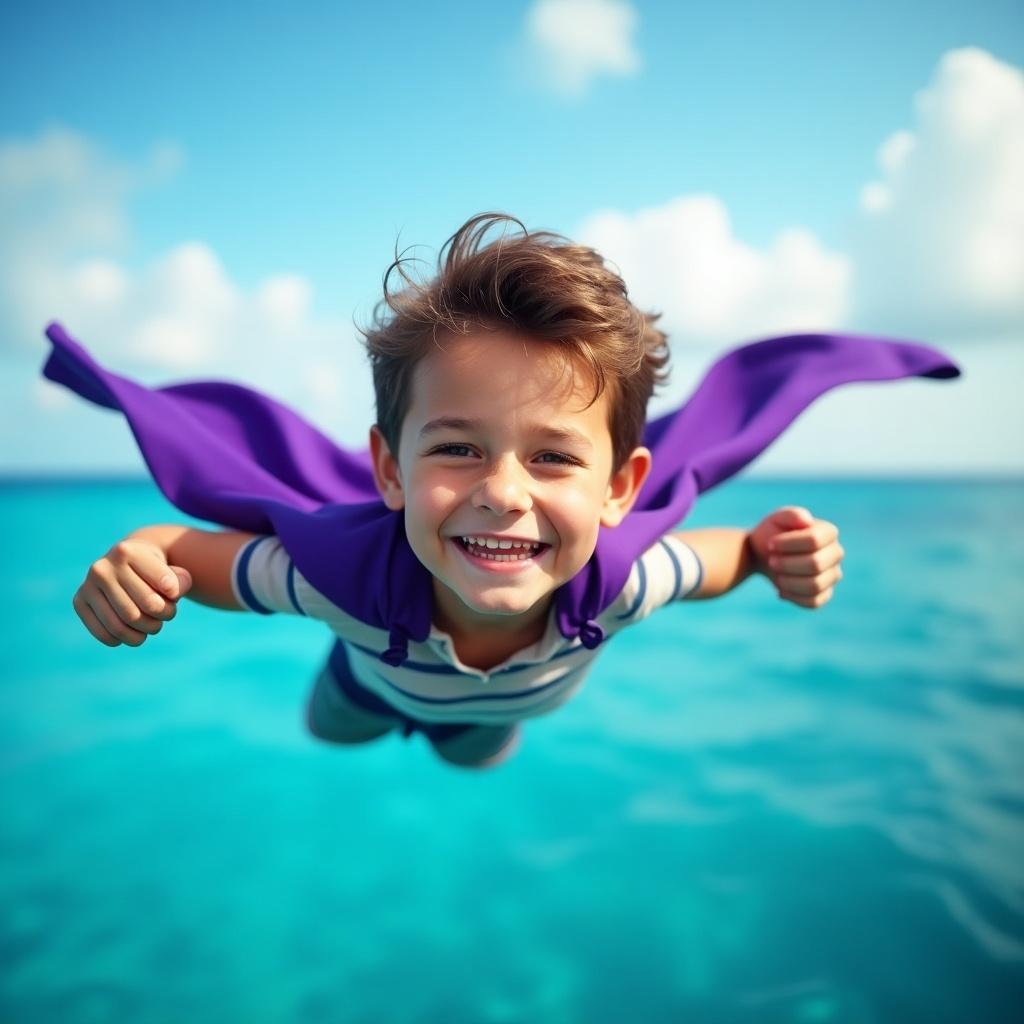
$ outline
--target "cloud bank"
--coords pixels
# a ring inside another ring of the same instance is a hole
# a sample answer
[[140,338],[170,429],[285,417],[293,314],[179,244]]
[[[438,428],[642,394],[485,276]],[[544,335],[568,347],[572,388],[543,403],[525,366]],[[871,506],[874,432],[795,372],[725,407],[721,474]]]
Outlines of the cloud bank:
[[[1024,81],[1020,71],[975,48],[951,51],[940,60],[931,82],[914,99],[912,125],[895,131],[878,146],[878,176],[851,199],[851,241],[842,251],[828,248],[804,227],[784,227],[768,247],[755,247],[737,235],[723,199],[713,195],[682,195],[634,212],[598,210],[570,234],[597,249],[619,268],[637,305],[665,314],[659,323],[672,337],[677,368],[675,388],[652,405],[652,413],[679,399],[716,350],[768,334],[835,329],[860,330],[963,346],[975,354],[964,378],[943,394],[943,420],[960,426],[924,431],[921,424],[935,416],[934,384],[903,383],[898,417],[887,397],[839,394],[801,420],[764,460],[769,468],[862,467],[892,451],[911,466],[1022,468],[1006,438],[1024,436],[1024,416],[1014,393],[1024,350],[1024,175]],[[137,261],[128,207],[137,192],[166,185],[185,163],[181,148],[164,141],[136,162],[114,158],[89,139],[65,128],[52,128],[33,138],[0,142],[0,429],[20,441],[7,466],[52,465],[48,439],[59,435],[85,467],[125,466],[139,461],[121,423],[97,428],[97,413],[37,375],[46,347],[40,332],[49,319],[59,319],[105,363],[152,385],[196,376],[242,380],[301,410],[344,444],[362,445],[373,417],[371,377],[351,323],[315,314],[313,289],[302,275],[281,269],[250,288],[241,288],[208,242],[186,239],[148,262]],[[873,408],[867,433],[850,430],[847,412],[855,418]]]
[[681,197],[630,215],[611,210],[597,212],[585,221],[576,236],[613,261],[627,283],[631,299],[642,308],[663,312],[659,326],[668,331],[674,343],[723,345],[760,335],[816,329],[845,320],[850,273],[849,261],[840,253],[826,251],[808,230],[794,228],[781,232],[769,250],[760,251],[736,238],[724,203],[713,195]]
[[861,210],[850,251],[855,269],[851,283],[851,310],[856,322],[870,329],[885,328],[955,339],[986,337],[1020,337],[1024,329],[1024,74],[975,47],[948,52],[941,60],[931,84],[914,97],[915,126],[892,133],[877,152],[881,180],[866,183],[860,197]]
[[805,228],[791,227],[781,231],[771,246],[759,251],[735,236],[725,204],[714,195],[684,196],[632,213],[610,210],[596,212],[582,223],[575,235],[618,265],[637,304],[665,313],[661,325],[680,343],[717,346],[767,334],[838,328],[946,341],[1024,337],[1024,75],[976,47],[952,51],[941,59],[931,83],[915,97],[914,128],[895,131],[878,149],[880,180],[864,183],[846,251],[830,251]]
[[[104,364],[152,386],[190,377],[230,379],[258,387],[300,409],[343,443],[362,446],[373,417],[372,388],[365,357],[350,323],[313,315],[313,289],[303,276],[290,272],[273,273],[249,290],[237,284],[212,247],[201,240],[185,240],[140,267],[133,266],[133,239],[128,207],[137,191],[167,183],[185,162],[182,151],[170,143],[161,143],[137,163],[115,159],[88,138],[65,128],[53,127],[33,139],[0,142],[0,357],[5,367],[0,425],[13,432],[35,415],[61,420],[60,433],[96,414],[63,389],[39,377],[35,367],[49,351],[41,331],[50,320],[59,320]],[[123,464],[125,447],[118,442],[109,462]],[[29,440],[23,457],[46,459]],[[34,376],[30,391],[23,390],[26,371]]]

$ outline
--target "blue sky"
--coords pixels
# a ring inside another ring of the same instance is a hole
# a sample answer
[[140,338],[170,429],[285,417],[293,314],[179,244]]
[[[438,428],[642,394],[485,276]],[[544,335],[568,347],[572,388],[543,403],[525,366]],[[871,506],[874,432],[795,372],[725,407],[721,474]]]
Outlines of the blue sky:
[[[1001,224],[1024,229],[1019,204],[977,206],[962,197],[1002,195],[1019,168],[1020,67],[1024,62],[1024,13],[1013,3],[718,4],[545,0],[538,2],[357,5],[42,4],[9,12],[0,46],[0,196],[7,239],[0,249],[0,352],[5,433],[32,424],[31,441],[3,452],[0,471],[140,468],[126,428],[60,399],[37,382],[44,323],[56,316],[107,365],[154,383],[193,376],[234,376],[305,408],[344,443],[361,444],[372,412],[350,322],[369,314],[397,239],[427,259],[469,215],[492,208],[594,245],[620,266],[636,302],[663,309],[677,357],[677,380],[665,403],[682,398],[715,352],[753,336],[805,328],[870,330],[939,344],[961,361],[966,377],[951,386],[915,382],[825,399],[814,420],[762,460],[772,471],[1022,471],[1024,456],[1006,434],[1024,426],[1007,382],[1020,377],[1024,316],[1011,291],[1022,254]],[[983,253],[972,268],[936,253]],[[873,433],[842,426],[860,413],[869,417]],[[255,325],[269,308],[279,327],[269,333]]]

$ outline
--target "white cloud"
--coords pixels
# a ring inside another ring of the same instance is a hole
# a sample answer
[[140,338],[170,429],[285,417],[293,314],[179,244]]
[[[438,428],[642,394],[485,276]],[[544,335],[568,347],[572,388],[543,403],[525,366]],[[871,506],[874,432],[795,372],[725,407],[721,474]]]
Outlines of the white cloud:
[[126,274],[117,264],[105,259],[94,259],[85,261],[70,271],[68,281],[70,292],[82,303],[93,303],[100,308],[115,309],[123,303],[128,290],[128,279]]
[[659,325],[677,342],[722,345],[769,334],[835,327],[844,317],[849,268],[842,254],[827,251],[808,230],[793,227],[780,233],[768,250],[761,252],[734,236],[726,206],[714,195],[692,195],[630,215],[603,210],[584,221],[575,235],[617,265],[627,284],[631,299],[644,309],[664,313]]
[[915,98],[915,130],[897,130],[881,143],[877,157],[882,179],[864,185],[848,252],[828,251],[809,230],[795,226],[782,230],[770,246],[758,250],[734,235],[726,205],[714,195],[686,195],[633,214],[612,210],[595,213],[581,225],[576,235],[617,265],[638,305],[665,313],[660,325],[678,342],[723,345],[770,334],[843,328],[943,342],[1020,337],[1024,332],[1024,74],[973,47],[947,53],[939,63],[933,82]]
[[[138,268],[126,265],[132,242],[126,203],[134,191],[161,183],[183,166],[182,150],[171,142],[158,143],[142,161],[133,164],[110,157],[86,137],[62,128],[51,128],[33,139],[0,141],[0,356],[5,367],[2,399],[6,422],[31,435],[33,442],[6,456],[24,465],[61,462],[61,450],[81,458],[79,442],[63,433],[98,430],[96,412],[37,375],[48,348],[41,331],[50,320],[59,320],[103,365],[153,386],[187,378],[229,379],[262,389],[300,411],[341,442],[362,447],[373,414],[372,385],[364,354],[349,323],[312,316],[312,286],[297,273],[274,273],[249,290],[234,281],[213,248],[200,240],[184,241]],[[97,445],[97,465],[138,464],[127,429],[123,446]]]
[[158,184],[177,172],[184,160],[181,149],[169,140],[156,143],[144,159],[134,165],[111,159],[87,137],[54,125],[32,140],[7,139],[0,142],[0,254],[36,260],[74,255],[84,249],[122,249],[131,238],[124,203],[134,191]]
[[551,88],[567,97],[577,98],[585,92],[594,78],[601,74],[627,76],[639,72],[641,61],[632,39],[638,20],[636,10],[624,0],[537,0],[527,13],[526,34],[530,67],[527,73],[540,75]]
[[[674,386],[651,407],[655,414],[683,396],[718,348],[772,334],[845,328],[920,339],[948,349],[965,369],[964,379],[949,386],[920,381],[874,390],[853,389],[810,410],[764,462],[774,470],[890,465],[893,469],[1020,470],[1020,416],[1014,390],[1022,369],[1004,340],[1024,334],[1024,81],[1020,71],[975,48],[945,54],[931,83],[915,99],[915,122],[883,139],[877,155],[880,179],[864,184],[848,252],[829,250],[805,227],[785,227],[768,246],[755,247],[734,233],[726,204],[714,195],[688,195],[632,213],[604,209],[587,218],[572,235],[602,252],[621,272],[637,305],[665,314],[659,323],[675,342]],[[106,364],[152,384],[169,377],[229,377],[261,388],[289,403],[346,443],[362,445],[373,414],[370,375],[350,324],[315,318],[310,284],[297,273],[273,273],[251,290],[236,283],[210,246],[188,241],[131,270],[124,257],[132,241],[125,203],[133,191],[160,182],[182,165],[182,152],[171,143],[159,143],[137,166],[111,159],[86,138],[62,129],[52,129],[33,140],[0,142],[0,416],[27,439],[16,455],[60,459],[60,450],[42,443],[51,433],[22,429],[34,417],[59,420],[94,438],[95,412],[58,400],[49,387],[3,386],[19,371],[16,359],[41,353],[40,331],[48,320],[58,318]],[[942,387],[942,416],[935,416],[935,387]],[[107,442],[81,449],[107,451]],[[581,4],[588,11],[614,6]]]
[[206,365],[227,355],[235,324],[244,312],[246,299],[228,278],[220,261],[209,247],[199,241],[179,244],[136,282],[137,301],[132,304],[136,310],[146,310],[135,318],[126,335],[134,353],[155,366],[172,367],[198,372]]
[[259,288],[256,295],[257,308],[272,323],[277,330],[285,331],[298,329],[306,319],[309,313],[312,291],[308,283],[300,276],[292,274],[282,274],[266,280]]
[[897,130],[882,142],[877,156],[881,179],[864,185],[848,252],[828,251],[808,230],[794,226],[781,231],[769,247],[755,248],[734,235],[726,205],[713,195],[685,195],[640,212],[600,211],[586,220],[574,235],[597,249],[619,269],[639,307],[664,314],[658,325],[669,333],[674,346],[672,383],[651,405],[655,415],[679,403],[706,369],[716,350],[770,334],[846,329],[921,340],[944,348],[964,370],[964,377],[937,394],[935,382],[910,381],[881,388],[845,388],[810,408],[758,464],[761,472],[892,472],[1020,473],[1024,422],[1016,392],[1024,367],[1024,347],[1006,343],[1024,338],[1024,75],[979,49],[952,50],[941,59],[932,83],[916,97],[914,130]]
[[59,289],[79,293],[85,283],[80,273],[75,281],[65,279],[70,262],[87,249],[122,252],[130,233],[125,214],[125,202],[136,182],[128,168],[105,159],[102,153],[84,137],[60,128],[51,128],[34,139],[0,141],[0,349],[10,346],[25,352],[46,318],[45,308]]
[[930,85],[915,96],[914,130],[898,130],[883,142],[877,155],[882,180],[867,183],[861,193],[861,215],[854,226],[851,253],[855,270],[851,282],[851,321],[862,329],[921,336],[961,339],[1024,335],[1024,74],[977,48],[949,51],[940,61]]

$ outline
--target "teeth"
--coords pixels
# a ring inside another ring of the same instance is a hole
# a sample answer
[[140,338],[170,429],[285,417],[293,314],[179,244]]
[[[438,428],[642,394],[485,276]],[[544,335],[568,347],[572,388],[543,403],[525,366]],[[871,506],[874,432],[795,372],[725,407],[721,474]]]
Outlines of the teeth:
[[463,536],[462,539],[464,543],[486,548],[492,550],[498,549],[507,550],[513,548],[528,550],[538,550],[541,544],[534,542],[515,542],[507,540],[499,540],[495,538],[474,537],[470,536]]
[[[508,561],[525,560],[540,550],[541,544],[534,542],[516,542],[491,538],[465,536],[460,539],[467,545],[481,550],[475,552],[476,556],[487,560],[502,561]],[[511,552],[508,554],[491,554],[490,552],[498,549]]]

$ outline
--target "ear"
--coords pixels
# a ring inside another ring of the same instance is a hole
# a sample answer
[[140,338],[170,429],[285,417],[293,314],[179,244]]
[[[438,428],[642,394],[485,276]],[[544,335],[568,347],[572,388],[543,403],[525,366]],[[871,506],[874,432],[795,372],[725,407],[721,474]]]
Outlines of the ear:
[[370,429],[369,441],[375,484],[386,506],[393,511],[400,511],[405,504],[399,466],[378,426],[374,424]]
[[637,447],[614,475],[609,484],[601,515],[601,525],[611,527],[618,526],[633,506],[642,486],[650,472],[652,464],[652,455],[646,447]]

